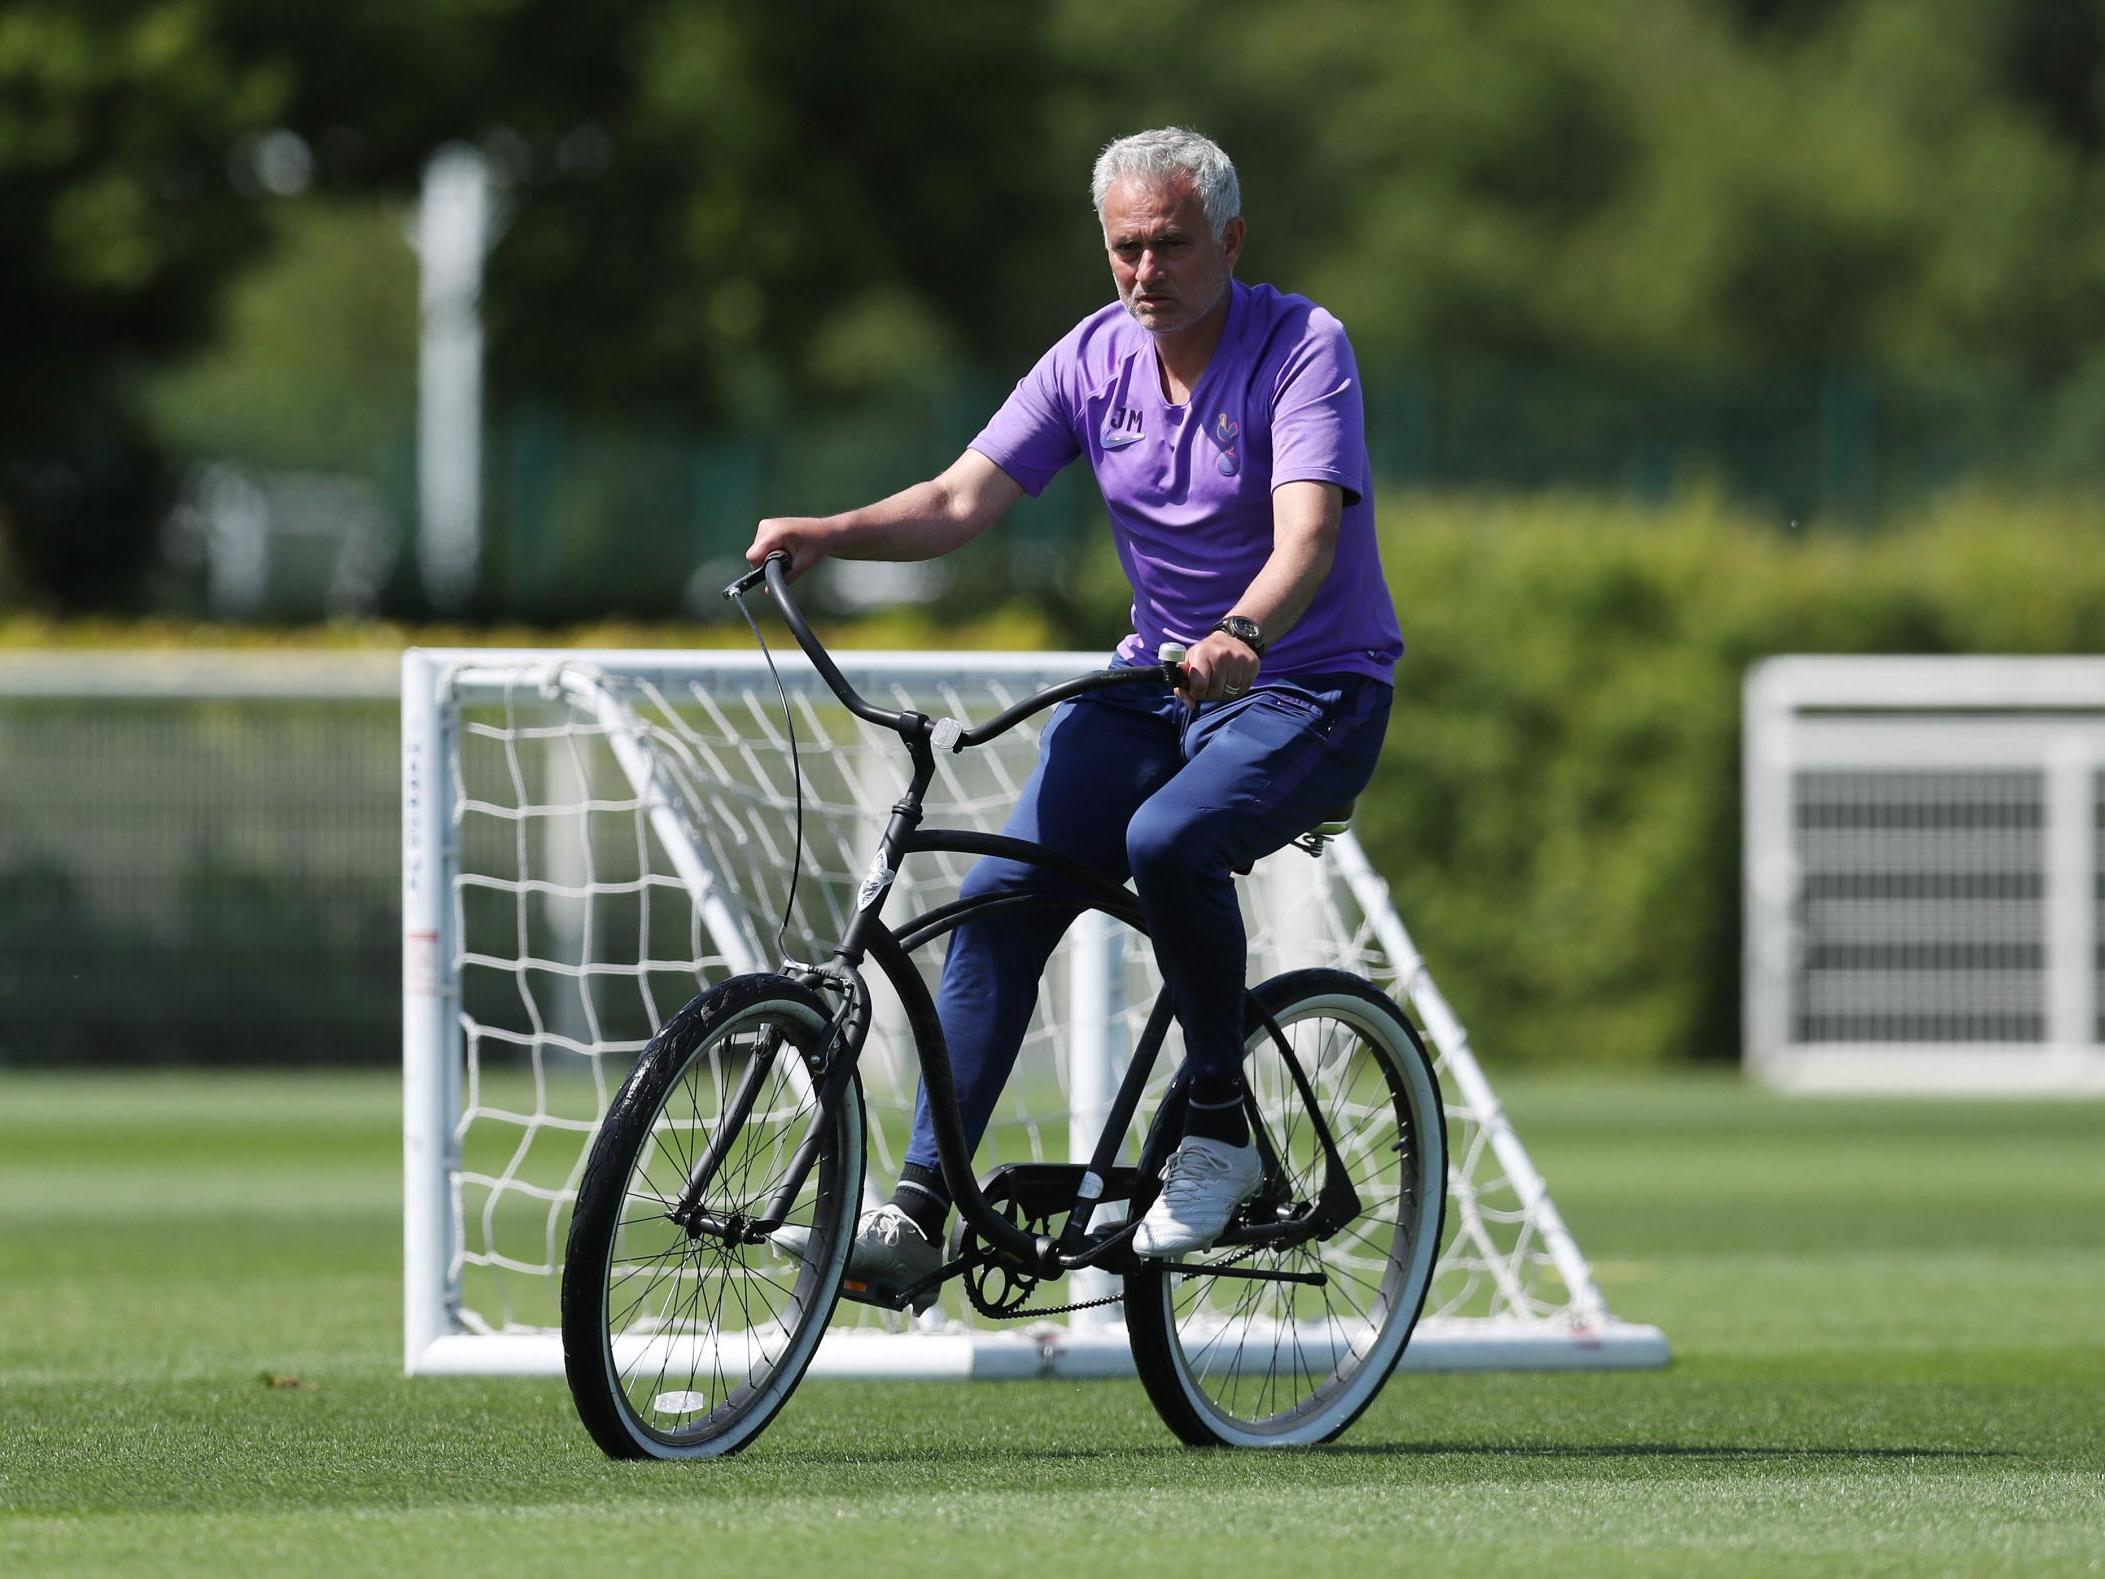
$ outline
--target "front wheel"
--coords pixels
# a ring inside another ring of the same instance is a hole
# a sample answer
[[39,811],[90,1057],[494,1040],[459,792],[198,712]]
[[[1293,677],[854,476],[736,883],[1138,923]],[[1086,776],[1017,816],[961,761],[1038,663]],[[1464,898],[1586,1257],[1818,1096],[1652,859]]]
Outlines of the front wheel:
[[1177,1436],[1191,1445],[1286,1446],[1327,1442],[1340,1434],[1371,1404],[1400,1358],[1426,1298],[1443,1230],[1447,1163],[1443,1107],[1430,1060],[1415,1029],[1392,1001],[1362,978],[1322,968],[1280,975],[1251,991],[1244,1077],[1278,1158],[1287,1200],[1312,1203],[1324,1184],[1327,1160],[1306,1102],[1257,1006],[1262,1004],[1282,1031],[1351,1178],[1360,1211],[1334,1234],[1274,1249],[1225,1248],[1186,1258],[1239,1269],[1320,1275],[1320,1284],[1143,1269],[1125,1279],[1127,1320],[1136,1368],[1158,1413]]
[[[703,994],[675,1015],[652,1042],[609,1108],[585,1167],[570,1230],[561,1299],[565,1369],[580,1418],[601,1448],[614,1458],[701,1458],[733,1453],[752,1441],[777,1413],[804,1374],[837,1303],[862,1187],[864,1131],[859,1085],[851,1077],[829,1115],[818,1107],[812,1069],[831,1037],[830,1017],[818,996],[784,976],[738,977]],[[741,1225],[764,1215],[807,1145],[816,1156],[781,1220],[804,1233],[754,1241]],[[709,1175],[689,1227],[675,1216],[697,1172]]]

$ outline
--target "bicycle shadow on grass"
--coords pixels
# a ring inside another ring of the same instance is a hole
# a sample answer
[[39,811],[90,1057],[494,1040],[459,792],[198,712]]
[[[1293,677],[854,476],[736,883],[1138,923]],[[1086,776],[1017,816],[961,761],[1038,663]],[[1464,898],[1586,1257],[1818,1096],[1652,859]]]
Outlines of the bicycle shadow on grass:
[[2006,1450],[1897,1446],[1784,1446],[1643,1442],[1522,1442],[1490,1443],[1418,1442],[1372,1443],[1336,1443],[1295,1451],[1341,1457],[1459,1457],[1607,1459],[1619,1458],[1708,1459],[1760,1461],[1803,1459],[1909,1460],[1919,1459],[1977,1461],[2017,1458],[2023,1455]]
[[954,1449],[938,1445],[844,1452],[820,1448],[791,1448],[783,1456],[840,1467],[933,1464],[956,1458],[983,1465],[1080,1464],[1126,1459],[1203,1463],[1359,1459],[1431,1462],[1443,1459],[1673,1460],[1760,1463],[1795,1461],[1920,1461],[1983,1462],[2023,1458],[2023,1454],[2007,1450],[1904,1446],[1762,1446],[1657,1442],[1570,1443],[1545,1441],[1490,1443],[1398,1441],[1337,1443],[1267,1449],[1189,1448],[1166,1442],[1156,1447],[1098,1448],[1055,1448],[975,1444]]

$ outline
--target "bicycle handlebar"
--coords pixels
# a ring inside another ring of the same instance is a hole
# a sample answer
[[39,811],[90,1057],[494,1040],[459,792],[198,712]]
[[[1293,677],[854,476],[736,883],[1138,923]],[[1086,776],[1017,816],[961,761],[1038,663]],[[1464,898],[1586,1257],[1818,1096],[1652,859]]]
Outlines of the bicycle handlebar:
[[869,722],[911,738],[918,714],[875,706],[859,695],[838,668],[790,596],[784,567],[789,563],[789,555],[779,550],[769,555],[762,568],[770,598],[822,679],[851,712]]
[[[777,549],[761,565],[725,587],[723,597],[734,600],[764,581],[772,602],[822,680],[852,713],[870,723],[895,731],[909,741],[929,735],[933,723],[925,714],[877,707],[857,693],[835,663],[789,594],[785,568],[791,556]],[[1183,647],[1165,643],[1158,667],[1100,670],[1061,682],[1018,703],[983,725],[963,728],[949,749],[955,751],[989,742],[1034,713],[1080,694],[1121,685],[1151,681],[1177,687],[1183,683]]]

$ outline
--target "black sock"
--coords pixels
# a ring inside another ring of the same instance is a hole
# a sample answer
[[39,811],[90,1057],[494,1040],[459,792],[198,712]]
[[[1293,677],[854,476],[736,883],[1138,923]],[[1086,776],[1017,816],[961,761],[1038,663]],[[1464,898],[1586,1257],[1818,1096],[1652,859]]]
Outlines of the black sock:
[[1189,1086],[1185,1130],[1186,1137],[1198,1137],[1238,1147],[1249,1144],[1249,1128],[1243,1104],[1244,1088],[1239,1072],[1223,1075],[1201,1075],[1194,1078]]
[[942,1245],[944,1226],[952,1204],[939,1169],[908,1162],[903,1167],[891,1203],[907,1214],[932,1245]]

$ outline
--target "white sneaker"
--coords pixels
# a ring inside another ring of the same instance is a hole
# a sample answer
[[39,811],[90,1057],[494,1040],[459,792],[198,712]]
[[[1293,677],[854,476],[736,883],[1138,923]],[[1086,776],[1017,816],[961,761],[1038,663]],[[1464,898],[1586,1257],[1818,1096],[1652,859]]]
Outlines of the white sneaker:
[[1143,1219],[1132,1243],[1142,1257],[1168,1257],[1202,1250],[1212,1245],[1225,1229],[1238,1206],[1256,1192],[1262,1181],[1263,1167],[1257,1148],[1251,1142],[1239,1147],[1208,1139],[1186,1136],[1164,1169],[1161,1191]]
[[[873,1288],[887,1292],[904,1291],[942,1266],[941,1250],[929,1241],[909,1215],[896,1205],[888,1203],[868,1211],[861,1217],[845,1271],[843,1287],[858,1295]],[[772,1234],[769,1241],[782,1253],[801,1260],[808,1256],[811,1230],[800,1226],[785,1226]],[[913,1305],[917,1313],[933,1305],[936,1295],[932,1289]]]

